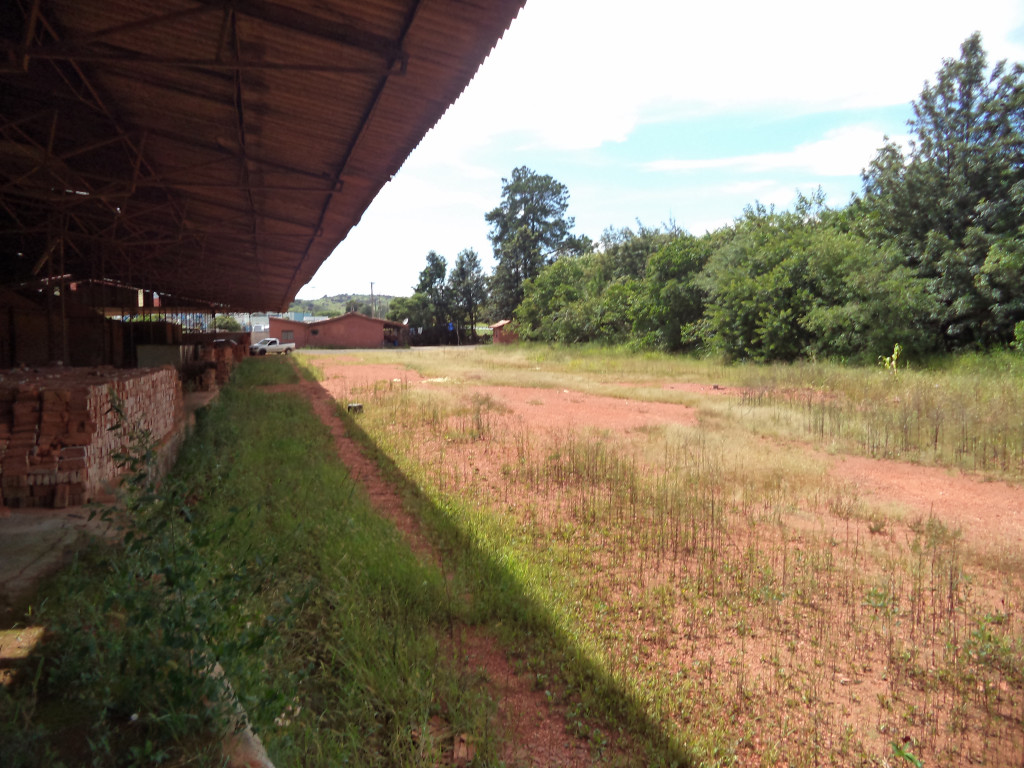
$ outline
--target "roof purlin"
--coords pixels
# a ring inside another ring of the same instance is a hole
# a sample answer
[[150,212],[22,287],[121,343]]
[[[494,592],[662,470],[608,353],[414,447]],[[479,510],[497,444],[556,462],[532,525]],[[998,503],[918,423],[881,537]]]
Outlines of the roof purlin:
[[[25,259],[10,261],[4,253],[47,253],[55,230],[73,245],[67,256],[69,272],[122,280],[112,269],[129,269],[142,288],[208,295],[215,287],[223,304],[243,309],[283,309],[359,219],[366,207],[462,89],[524,0],[467,3],[459,0],[243,0],[40,0],[13,4],[1,12],[0,49],[8,54],[0,67],[0,207],[0,281],[23,279]],[[181,274],[203,264],[220,275],[249,262],[236,279],[211,288],[199,273]],[[41,162],[29,168],[25,146],[32,146]]]

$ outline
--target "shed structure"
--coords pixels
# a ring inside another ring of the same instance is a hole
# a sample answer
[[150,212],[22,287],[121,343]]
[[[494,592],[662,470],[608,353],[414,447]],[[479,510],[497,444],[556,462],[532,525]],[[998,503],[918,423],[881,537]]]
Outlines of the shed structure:
[[70,282],[90,280],[201,302],[224,311],[285,310],[424,136],[459,95],[526,0],[10,0],[0,4],[0,287],[45,289],[54,297]]
[[[178,318],[216,311],[283,311],[360,219],[369,204],[462,91],[526,0],[1,0],[0,5],[0,367],[56,362],[39,381],[14,381],[15,372],[0,373],[0,492],[20,505],[63,504],[88,496],[93,479],[107,479],[114,434],[99,417],[110,412],[96,376],[77,388],[72,365],[121,364],[122,335],[166,331],[166,323],[109,323],[101,317],[115,309],[178,309]],[[130,378],[121,394],[133,412],[180,425],[181,384],[172,368]],[[384,321],[374,321],[358,333],[386,332]]]
[[489,326],[493,333],[492,341],[496,344],[510,344],[518,341],[518,335],[509,329],[509,325],[511,324],[511,320],[506,319]]

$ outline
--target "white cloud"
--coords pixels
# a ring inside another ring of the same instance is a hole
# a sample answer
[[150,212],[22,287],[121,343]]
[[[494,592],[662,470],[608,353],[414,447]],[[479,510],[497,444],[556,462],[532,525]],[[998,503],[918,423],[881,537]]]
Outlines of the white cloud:
[[753,181],[744,181],[725,184],[706,191],[714,195],[734,197],[738,196],[746,200],[774,198],[781,194],[788,194],[792,197],[792,191],[788,187],[781,191],[779,183],[773,179]]
[[[461,98],[422,143],[302,294],[308,296],[367,290],[372,279],[378,292],[408,294],[431,248],[452,260],[460,249],[474,246],[487,262],[491,256],[483,214],[499,202],[500,180],[513,166],[536,161],[570,187],[577,230],[596,237],[605,226],[631,225],[638,216],[650,225],[673,217],[696,234],[729,222],[755,199],[785,207],[792,203],[796,189],[810,190],[821,183],[841,205],[881,143],[883,129],[856,111],[909,104],[946,58],[958,56],[960,42],[978,29],[991,59],[1024,60],[1019,30],[1024,26],[1024,3],[1016,0],[871,0],[842,5],[807,0],[688,2],[665,0],[530,0]],[[831,114],[813,124],[834,129],[794,147],[781,136],[758,144],[774,150],[729,156],[712,139],[697,150],[706,153],[635,165],[655,150],[634,146],[640,124],[721,117],[736,125],[769,115],[797,123],[800,116]],[[588,166],[577,181],[562,174],[580,168],[585,156]],[[626,149],[614,158],[606,150]],[[559,170],[547,165],[555,157]]]
[[313,298],[345,292],[369,292],[369,284],[373,280],[377,294],[410,295],[429,251],[434,250],[453,263],[458,252],[466,248],[476,248],[486,265],[491,254],[483,213],[498,203],[499,182],[493,173],[476,177],[471,169],[451,168],[443,171],[418,162],[410,162],[379,194],[357,225],[300,293],[300,297]]
[[1024,21],[1024,4],[1010,0],[984,0],[968,3],[957,0],[867,0],[850,7],[805,0],[780,3],[755,2],[681,3],[658,0],[530,0],[465,94],[446,118],[465,146],[484,144],[496,135],[515,135],[553,148],[580,149],[625,140],[640,121],[765,109],[783,109],[789,114],[907,104],[919,94],[923,82],[933,76],[943,58],[957,55],[959,43],[978,29],[992,58],[1024,59],[1024,47],[1010,43],[1008,35]]
[[704,219],[696,221],[686,228],[689,233],[693,235],[700,236],[706,233],[715,231],[733,223],[734,218],[722,218]]
[[[682,173],[707,170],[730,170],[755,173],[783,170],[809,172],[817,176],[856,176],[866,167],[884,142],[885,132],[871,125],[854,125],[828,131],[821,140],[802,144],[789,151],[722,157],[681,159],[664,159],[647,163],[644,167],[649,171],[672,172]],[[906,136],[890,138],[902,144],[906,144]]]

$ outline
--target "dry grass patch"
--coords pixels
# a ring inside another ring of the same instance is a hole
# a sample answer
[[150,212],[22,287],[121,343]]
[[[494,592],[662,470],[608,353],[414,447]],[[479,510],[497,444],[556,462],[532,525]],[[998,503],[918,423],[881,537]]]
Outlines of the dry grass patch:
[[[600,409],[585,411],[586,398],[558,400],[557,408],[579,407],[571,430],[550,411],[548,390],[595,391],[622,379],[622,360],[540,361],[548,387],[531,398],[545,404],[509,411],[497,387],[480,399],[480,381],[522,382],[531,353],[517,352],[504,372],[501,355],[451,355],[420,367],[435,374],[453,360],[459,371],[444,388],[408,387],[375,390],[362,423],[405,469],[441,495],[458,501],[481,534],[529,573],[532,587],[583,649],[643,702],[650,715],[697,748],[709,764],[774,765],[895,765],[919,759],[928,765],[1009,764],[1024,755],[1024,645],[1020,619],[1024,599],[1018,571],[998,552],[966,545],[954,522],[912,512],[899,498],[875,499],[828,473],[834,457],[805,443],[814,436],[812,413],[850,396],[800,396],[814,387],[792,387],[756,398],[687,393],[700,414],[698,424],[643,424],[624,431],[608,427]],[[841,451],[850,444],[837,438],[830,450]],[[489,366],[471,380],[473,364]]]

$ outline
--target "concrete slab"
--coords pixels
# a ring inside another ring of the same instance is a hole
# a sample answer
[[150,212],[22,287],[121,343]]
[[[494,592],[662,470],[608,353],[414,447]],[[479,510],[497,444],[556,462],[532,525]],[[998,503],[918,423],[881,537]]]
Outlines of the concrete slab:
[[89,536],[116,538],[121,532],[98,517],[90,520],[91,507],[76,507],[62,510],[41,509],[13,510],[0,517],[0,626],[10,622],[28,605],[40,582],[68,563],[76,550],[84,546]]
[[184,394],[184,406],[187,414],[194,415],[196,411],[213,403],[219,395],[219,388],[211,391],[202,391],[188,392]]

